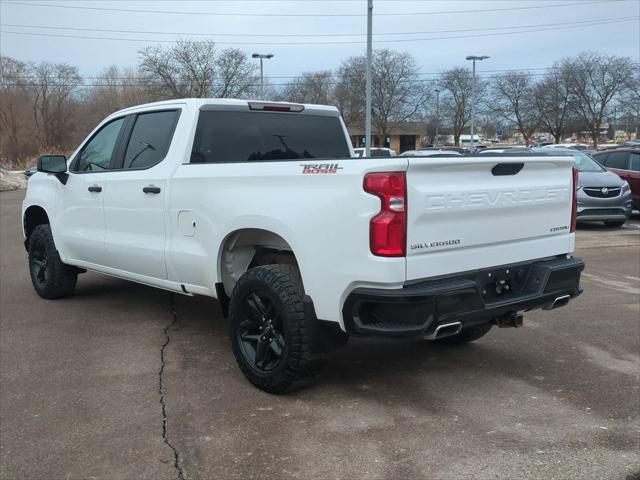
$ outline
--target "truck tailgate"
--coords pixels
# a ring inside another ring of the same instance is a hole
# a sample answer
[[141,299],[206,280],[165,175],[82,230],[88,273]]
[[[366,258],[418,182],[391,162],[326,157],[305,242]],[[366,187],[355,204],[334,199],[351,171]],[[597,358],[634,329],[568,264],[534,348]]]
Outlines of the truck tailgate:
[[574,246],[574,234],[570,233],[572,206],[572,157],[468,157],[410,158],[407,176],[408,205],[407,242],[407,281],[496,266],[571,252]]

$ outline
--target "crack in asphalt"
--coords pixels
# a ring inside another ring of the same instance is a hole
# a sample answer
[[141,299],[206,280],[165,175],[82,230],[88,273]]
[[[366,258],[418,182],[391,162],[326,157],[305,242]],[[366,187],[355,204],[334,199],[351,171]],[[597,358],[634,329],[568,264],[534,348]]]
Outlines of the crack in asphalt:
[[172,319],[171,323],[164,328],[165,341],[161,348],[160,352],[161,366],[159,372],[159,389],[162,419],[162,435],[164,443],[172,450],[174,458],[174,467],[176,470],[178,480],[185,480],[186,476],[180,463],[180,458],[178,450],[172,445],[167,436],[167,415],[165,397],[165,387],[163,377],[165,366],[165,350],[170,342],[170,330],[177,324],[178,320],[175,303],[174,294],[170,293],[170,308]]

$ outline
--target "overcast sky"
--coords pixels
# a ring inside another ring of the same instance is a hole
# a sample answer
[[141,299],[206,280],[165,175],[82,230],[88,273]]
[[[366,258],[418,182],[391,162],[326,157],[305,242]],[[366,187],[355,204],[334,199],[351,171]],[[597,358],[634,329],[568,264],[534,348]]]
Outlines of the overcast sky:
[[[235,46],[249,52],[272,53],[276,56],[265,64],[265,75],[273,77],[290,77],[305,71],[335,68],[345,57],[365,53],[366,0],[262,0],[138,1],[0,0],[0,53],[26,61],[64,62],[78,66],[83,76],[95,75],[108,65],[134,66],[137,61],[137,50],[160,40],[171,42],[178,38],[213,39],[222,47]],[[464,57],[471,54],[492,56],[478,70],[523,69],[540,69],[551,66],[556,59],[589,50],[631,57],[637,62],[640,56],[640,0],[581,1],[577,0],[496,0],[492,1],[374,0],[374,47],[409,51],[414,56],[425,75],[465,63]],[[312,42],[360,42],[328,45],[304,45]],[[66,38],[62,36],[105,37],[110,39]],[[10,32],[23,32],[52,35],[48,36],[15,34]],[[273,78],[274,84],[287,80]],[[147,33],[127,33],[123,31],[135,31]],[[293,34],[320,36],[288,36]],[[439,39],[435,37],[467,37]],[[412,41],[388,42],[399,39]],[[392,32],[399,35],[379,35]]]

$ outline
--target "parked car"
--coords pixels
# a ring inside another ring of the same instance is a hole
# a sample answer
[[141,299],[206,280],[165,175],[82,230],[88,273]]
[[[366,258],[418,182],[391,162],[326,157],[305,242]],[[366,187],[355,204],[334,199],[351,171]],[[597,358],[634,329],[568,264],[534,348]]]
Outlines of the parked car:
[[438,157],[449,156],[447,157],[456,156],[462,156],[462,154],[454,150],[444,149],[437,149],[433,149],[413,150],[406,151],[399,155],[405,157],[409,156],[413,157],[417,156],[426,157]]
[[223,99],[177,99],[128,108],[112,114],[97,126],[70,157],[50,155],[39,158],[37,173],[31,177],[22,207],[22,226],[32,286],[41,298],[54,299],[73,293],[79,272],[92,270],[186,295],[204,295],[217,298],[229,321],[231,346],[240,369],[252,384],[270,393],[282,393],[309,376],[322,354],[345,343],[349,335],[422,336],[443,343],[469,343],[485,335],[494,327],[521,327],[524,310],[559,308],[581,293],[579,282],[584,263],[571,255],[575,244],[575,177],[572,157],[519,157],[517,162],[481,157],[440,158],[433,162],[407,157],[355,159],[345,125],[335,107]]
[[463,155],[469,152],[468,148],[449,146],[445,146],[447,147],[437,147],[442,150],[451,151],[459,153]]
[[631,189],[633,201],[633,208],[640,210],[640,148],[620,148],[618,149],[594,152],[592,155],[597,161],[618,175],[629,183]]
[[551,149],[558,148],[564,148],[583,151],[581,150],[586,150],[590,147],[586,144],[576,143],[564,143],[560,144],[551,144],[545,145],[539,148],[547,148]]
[[574,157],[578,171],[577,208],[577,223],[602,222],[608,226],[622,226],[631,215],[632,198],[629,184],[614,173],[610,172],[586,153],[573,151],[566,149],[533,149],[548,155],[570,155]]
[[457,147],[438,146],[434,147],[425,146],[417,150],[420,151],[426,151],[449,152],[456,152],[462,154],[469,151],[463,148]]
[[[383,148],[375,147],[370,149],[371,157],[390,157],[397,156],[396,152],[389,148]],[[354,156],[359,157],[364,157],[366,149],[364,148],[354,148]]]
[[24,170],[23,174],[28,178],[35,174],[37,170],[37,167],[35,166],[29,168]]
[[530,149],[523,147],[505,147],[501,148],[497,147],[491,147],[478,152],[478,154],[483,155],[504,154],[527,153],[531,153]]

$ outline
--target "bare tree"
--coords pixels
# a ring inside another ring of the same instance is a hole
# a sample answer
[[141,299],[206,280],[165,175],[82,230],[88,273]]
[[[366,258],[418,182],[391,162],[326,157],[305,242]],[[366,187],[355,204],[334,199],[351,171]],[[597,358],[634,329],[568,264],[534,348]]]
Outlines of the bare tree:
[[540,122],[540,117],[534,97],[534,84],[532,74],[515,71],[508,71],[494,76],[491,81],[492,99],[489,109],[497,116],[515,125],[517,129],[523,137],[527,147]]
[[0,56],[0,129],[3,133],[0,137],[0,160],[10,165],[23,162],[25,156],[35,151],[33,147],[34,142],[29,142],[29,105],[31,104],[30,91],[28,87],[27,71],[28,65],[8,56]]
[[620,114],[619,119],[619,124],[624,126],[624,128],[627,133],[631,130],[635,130],[636,138],[638,138],[638,129],[640,126],[640,69],[636,69],[635,73],[630,80],[628,86],[620,96],[617,107]]
[[[443,73],[440,80],[440,86],[443,91],[443,95],[441,101],[441,108],[442,116],[444,121],[448,120],[451,126],[453,133],[455,146],[459,146],[461,133],[463,133],[470,121],[471,113],[471,97],[473,81],[472,74],[470,70],[466,68],[457,67]],[[481,103],[480,100],[484,94],[486,87],[485,83],[476,78],[475,100],[476,104],[476,111]]]
[[101,72],[95,81],[96,85],[91,89],[84,103],[85,109],[84,116],[89,124],[95,124],[108,115],[118,110],[151,101],[154,97],[140,84],[139,73],[133,68],[121,68],[116,65],[112,65]]
[[215,61],[216,68],[212,92],[213,96],[223,98],[233,97],[240,98],[252,95],[257,91],[259,78],[256,75],[256,67],[251,61],[246,53],[238,49],[228,48],[220,52]]
[[435,114],[434,113],[426,115],[423,119],[425,126],[425,138],[426,144],[437,144],[438,142],[436,136],[436,121]]
[[143,77],[144,82],[157,98],[174,98],[193,97],[200,98],[213,96],[224,97],[240,97],[249,93],[256,84],[255,67],[250,61],[247,54],[237,49],[225,49],[218,54],[214,42],[178,41],[176,45],[166,49],[158,46],[145,48],[139,52],[140,60],[139,70]]
[[331,71],[319,71],[317,72],[306,72],[290,81],[284,86],[281,96],[283,100],[300,103],[334,104],[334,97],[335,81]]
[[[387,136],[387,132],[399,124],[413,118],[419,118],[430,97],[430,92],[419,79],[418,68],[414,58],[407,52],[396,52],[385,49],[375,51],[373,55],[372,68],[372,122],[382,143]],[[361,121],[364,116],[364,100],[365,56],[347,58],[338,70],[339,84],[336,89],[336,103],[347,111],[347,116]]]
[[365,117],[365,84],[366,58],[362,56],[357,57],[352,57],[343,62],[338,68],[336,72],[337,81],[334,91],[334,97],[335,105],[340,111],[344,120],[347,125],[364,125]]
[[558,64],[554,64],[552,72],[534,86],[534,98],[539,115],[540,124],[554,139],[554,143],[559,144],[566,131],[567,125],[571,115],[570,95],[568,86],[567,77]]
[[166,49],[160,46],[147,47],[139,52],[140,60],[139,68],[145,83],[152,92],[159,98],[204,97],[208,95],[214,80],[215,72],[215,42],[193,42],[180,40],[173,46]]
[[47,147],[64,147],[69,144],[72,132],[71,125],[72,117],[79,104],[79,89],[82,79],[78,71],[77,67],[66,64],[55,64],[44,62],[29,67],[29,85],[33,90],[34,94],[32,110],[35,124],[42,146]]
[[593,146],[597,148],[600,130],[610,102],[627,88],[632,81],[634,73],[633,61],[628,57],[604,56],[597,53],[585,53],[573,59],[566,59],[561,62],[562,68],[567,76],[568,87],[572,100],[572,107],[586,125],[591,135]]

